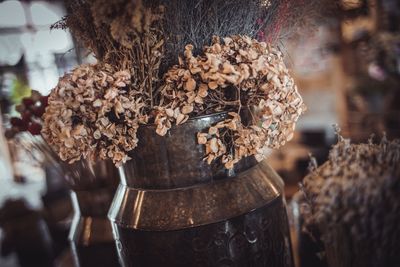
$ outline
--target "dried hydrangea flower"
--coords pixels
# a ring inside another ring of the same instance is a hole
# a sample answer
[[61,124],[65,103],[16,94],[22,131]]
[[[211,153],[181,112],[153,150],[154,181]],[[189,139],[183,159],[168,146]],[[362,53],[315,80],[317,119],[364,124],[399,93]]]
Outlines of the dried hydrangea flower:
[[[172,67],[165,75],[165,83],[161,90],[161,99],[155,120],[158,134],[165,135],[173,124],[179,125],[191,117],[209,112],[230,111],[231,118],[216,125],[219,134],[214,133],[202,134],[198,136],[200,144],[205,144],[207,153],[206,158],[209,163],[220,157],[227,168],[232,168],[241,158],[253,155],[260,161],[265,158],[267,148],[278,148],[292,138],[296,122],[305,109],[302,99],[298,92],[297,88],[284,63],[282,53],[264,42],[259,42],[246,36],[232,36],[224,38],[222,44],[219,38],[214,38],[212,45],[204,48],[204,54],[197,56],[193,55],[193,45],[187,45],[184,54],[184,59],[180,59],[180,64]],[[254,119],[250,127],[242,125],[238,110],[244,107],[252,110]],[[219,137],[229,130],[233,136],[233,144],[227,144],[225,139]],[[227,149],[227,145],[233,145],[234,153]]]
[[50,94],[45,114],[43,115],[44,123],[42,134],[45,139],[59,155],[62,160],[73,162],[83,158],[98,156],[102,159],[111,158],[117,166],[128,159],[127,152],[135,148],[138,141],[136,135],[138,124],[146,122],[147,118],[141,114],[144,104],[140,99],[135,97],[134,90],[126,90],[131,83],[131,73],[125,70],[116,71],[109,65],[82,65],[62,77],[57,85]]
[[[107,64],[89,65],[80,66],[71,73],[64,76],[51,94],[45,116],[45,127],[42,132],[47,141],[53,146],[63,160],[74,161],[90,156],[98,156],[103,159],[111,157],[117,165],[128,160],[127,152],[135,148],[137,144],[136,132],[139,124],[148,122],[149,118],[155,121],[157,134],[164,136],[172,126],[185,123],[190,117],[227,110],[232,117],[211,127],[206,135],[199,135],[199,143],[206,145],[205,159],[210,163],[219,158],[227,168],[232,168],[241,158],[254,155],[258,161],[265,157],[267,148],[278,148],[292,137],[296,121],[304,109],[303,102],[285,65],[281,53],[268,45],[245,36],[224,37],[224,45],[216,37],[212,45],[204,48],[204,54],[196,57],[192,54],[193,46],[186,45],[185,58],[180,60],[180,65],[173,66],[167,71],[157,96],[153,96],[153,87],[157,80],[150,72],[145,80],[137,69],[117,71]],[[252,111],[253,120],[251,126],[243,125],[239,113],[242,108]],[[228,140],[225,135],[231,136],[233,140]],[[159,101],[152,109],[155,100]]]

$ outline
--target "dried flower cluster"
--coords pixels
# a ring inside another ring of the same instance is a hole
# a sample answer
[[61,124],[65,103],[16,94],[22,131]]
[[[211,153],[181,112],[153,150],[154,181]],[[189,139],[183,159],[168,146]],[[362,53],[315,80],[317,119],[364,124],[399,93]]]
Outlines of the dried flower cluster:
[[128,159],[126,152],[135,148],[137,144],[136,132],[139,123],[147,123],[147,117],[143,112],[144,104],[139,97],[136,97],[134,90],[126,90],[131,83],[131,74],[127,71],[114,71],[110,65],[82,65],[60,79],[59,83],[52,91],[48,100],[49,104],[44,115],[44,125],[42,133],[47,142],[52,146],[62,159],[71,162],[98,154],[101,159],[110,158],[117,164],[124,162]]
[[[317,226],[321,232],[324,242],[330,246],[337,247],[340,252],[344,247],[342,243],[332,243],[342,238],[334,235],[347,233],[346,238],[352,242],[354,250],[350,251],[354,257],[365,258],[370,266],[390,266],[384,262],[390,263],[394,256],[399,260],[398,254],[400,233],[398,226],[400,222],[400,140],[387,141],[385,136],[379,144],[370,143],[366,144],[352,144],[347,140],[340,137],[340,141],[332,148],[328,161],[318,168],[314,167],[310,175],[305,178],[303,188],[305,204],[302,211],[307,227]],[[341,259],[345,255],[336,255]],[[350,254],[349,250],[343,254]]]
[[163,55],[164,41],[162,34],[163,7],[145,8],[141,1],[130,2],[122,1],[116,1],[112,3],[103,0],[79,1],[72,0],[67,3],[71,10],[68,16],[54,27],[59,28],[69,27],[75,35],[89,50],[93,51],[99,61],[98,65],[85,65],[77,67],[73,72],[62,77],[58,84],[51,94],[48,108],[45,114],[45,124],[42,133],[47,142],[52,145],[61,158],[70,162],[89,157],[110,158],[118,165],[128,160],[127,152],[135,148],[137,144],[136,131],[140,123],[146,123],[154,101],[153,92],[159,81],[158,69]]
[[[140,123],[144,124],[154,117],[157,134],[164,136],[173,124],[179,125],[189,118],[209,112],[230,111],[231,118],[219,123],[209,129],[208,133],[198,133],[198,143],[206,145],[206,159],[210,163],[219,157],[227,168],[232,168],[234,164],[244,157],[255,155],[258,160],[263,160],[267,148],[277,148],[292,138],[295,123],[304,109],[302,100],[284,63],[280,52],[264,43],[244,36],[225,37],[222,45],[217,37],[211,46],[205,48],[204,55],[193,57],[191,44],[186,47],[185,56],[180,65],[174,66],[165,74],[164,83],[160,88],[158,105],[152,110],[149,106],[149,98],[154,99],[146,91],[139,87],[134,71],[116,71],[109,65],[90,65],[78,67],[71,73],[63,77],[56,88],[52,91],[45,117],[44,137],[54,146],[62,159],[72,162],[84,157],[98,154],[102,159],[111,157],[117,165],[128,160],[127,152],[135,148],[137,142],[136,131]],[[241,108],[252,111],[252,121],[249,127],[243,124],[239,115]]]
[[[219,112],[229,112],[231,117],[210,128],[207,133],[199,133],[198,142],[207,146],[205,158],[209,163],[219,158],[229,169],[242,158],[253,155],[259,160],[264,159],[266,148],[278,148],[292,137],[296,121],[304,109],[303,102],[284,63],[281,52],[271,46],[253,39],[262,25],[254,18],[259,18],[263,21],[271,21],[273,13],[279,5],[279,1],[260,7],[262,1],[254,0],[249,7],[252,13],[241,26],[233,26],[219,22],[219,17],[244,16],[224,1],[211,1],[205,10],[200,2],[194,10],[191,1],[185,3],[191,12],[202,19],[194,24],[193,18],[182,14],[173,17],[178,1],[132,1],[120,0],[111,2],[103,0],[68,0],[69,15],[55,27],[68,27],[99,60],[97,65],[78,67],[71,73],[64,76],[51,94],[49,105],[45,115],[45,126],[42,132],[45,139],[52,145],[63,160],[73,161],[91,156],[110,158],[118,165],[128,160],[127,152],[135,148],[137,142],[136,131],[140,124],[153,123],[157,125],[156,132],[164,136],[172,126],[184,123],[191,117]],[[186,45],[183,57],[179,57],[179,64],[171,67],[162,60],[165,56],[169,61],[173,54],[177,57],[182,51],[176,49],[186,40],[193,40],[194,45]],[[202,47],[215,32],[226,36],[221,43],[220,37],[214,37],[210,46]],[[242,123],[243,112],[250,115]],[[234,3],[239,6],[246,2],[241,0]],[[179,31],[181,27],[186,27],[189,31]],[[251,35],[231,35],[236,32]],[[163,78],[160,69],[165,71]],[[191,36],[197,32],[200,36]]]
[[[206,145],[208,163],[220,157],[227,168],[232,168],[241,158],[253,155],[259,160],[264,159],[266,148],[277,148],[283,145],[292,138],[296,122],[304,110],[303,101],[284,63],[281,52],[263,42],[259,42],[246,36],[234,36],[224,38],[224,44],[220,42],[219,38],[214,38],[213,44],[205,49],[203,54],[196,57],[192,54],[193,45],[187,45],[184,53],[185,58],[180,61],[180,65],[173,66],[165,75],[165,84],[161,90],[161,99],[157,111],[155,122],[158,134],[165,135],[170,127],[174,124],[178,125],[185,122],[191,116],[201,115],[209,112],[230,111],[231,118],[210,128],[208,133],[199,133],[198,138],[199,143]],[[252,111],[252,122],[250,126],[243,125],[239,115],[242,108]],[[233,138],[233,144],[228,144],[224,137],[228,131]]]

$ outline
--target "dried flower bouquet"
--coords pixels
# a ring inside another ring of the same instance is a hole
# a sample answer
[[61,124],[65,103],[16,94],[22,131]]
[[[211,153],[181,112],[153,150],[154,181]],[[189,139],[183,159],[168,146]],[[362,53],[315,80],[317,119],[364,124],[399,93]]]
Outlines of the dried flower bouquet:
[[[255,156],[258,161],[265,158],[267,148],[278,148],[292,138],[296,122],[305,108],[296,86],[284,62],[282,53],[274,45],[254,39],[266,25],[278,21],[273,16],[280,7],[279,1],[267,4],[263,1],[249,1],[249,18],[245,19],[242,27],[236,26],[237,31],[219,21],[210,22],[214,14],[235,16],[234,5],[244,4],[243,0],[233,1],[231,6],[219,9],[224,6],[224,1],[200,1],[196,10],[205,9],[202,13],[191,14],[195,17],[202,14],[204,21],[198,22],[201,29],[193,28],[193,21],[189,21],[191,32],[186,32],[183,24],[175,24],[186,20],[182,10],[173,9],[179,1],[150,1],[145,3],[120,0],[112,3],[97,0],[69,2],[70,14],[54,27],[69,27],[79,40],[96,55],[99,63],[92,65],[82,65],[63,76],[50,94],[48,107],[44,115],[43,136],[64,161],[72,162],[89,157],[109,158],[119,165],[129,160],[128,152],[137,146],[138,140],[136,135],[138,127],[145,124],[155,124],[157,134],[164,136],[173,125],[179,125],[196,116],[221,112],[229,112],[229,118],[213,126],[206,132],[197,134],[198,143],[206,146],[205,160],[209,163],[218,159],[228,168],[232,168],[242,157]],[[204,34],[204,24],[211,28],[207,32],[216,33],[213,37],[194,38],[193,33]],[[251,120],[245,123],[241,120],[243,111],[250,114]],[[177,62],[170,60],[175,52]],[[176,51],[177,47],[184,47],[184,51]],[[206,10],[208,4],[213,11]],[[178,28],[184,32],[177,33]],[[188,42],[182,45],[183,40]]]

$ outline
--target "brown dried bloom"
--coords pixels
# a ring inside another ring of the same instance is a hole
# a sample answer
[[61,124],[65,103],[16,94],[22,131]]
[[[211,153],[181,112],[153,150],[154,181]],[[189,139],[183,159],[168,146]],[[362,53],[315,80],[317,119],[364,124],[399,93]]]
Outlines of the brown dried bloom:
[[[282,53],[264,42],[259,42],[246,36],[225,37],[222,45],[219,38],[214,38],[212,45],[204,48],[204,54],[195,57],[192,52],[193,46],[187,44],[184,55],[184,59],[180,59],[180,64],[172,67],[165,75],[165,84],[161,89],[161,97],[155,119],[158,134],[165,135],[173,124],[179,125],[191,117],[211,112],[226,111],[231,111],[232,118],[218,124],[211,128],[211,132],[198,134],[199,142],[207,145],[207,158],[208,162],[220,157],[227,168],[231,168],[243,157],[255,155],[258,160],[262,160],[265,156],[266,148],[278,148],[292,138],[296,122],[305,108],[296,86],[284,63]],[[242,108],[252,110],[253,121],[250,126],[243,126],[239,114]],[[233,143],[229,144],[223,137],[228,130],[233,138]],[[233,146],[234,152],[227,148]]]
[[136,132],[139,124],[147,122],[147,116],[143,114],[144,103],[135,94],[135,90],[126,90],[131,83],[131,75],[127,70],[116,71],[109,65],[81,65],[61,78],[58,84],[52,91],[48,99],[49,104],[43,117],[44,123],[42,134],[45,139],[59,155],[62,160],[66,160],[71,163],[82,158],[98,156],[102,159],[111,158],[117,165],[126,161],[128,157],[126,152],[135,148],[137,144]]
[[[140,123],[147,123],[149,116],[157,126],[156,130],[159,135],[165,135],[173,124],[180,125],[193,116],[222,111],[230,112],[230,118],[211,127],[207,133],[198,133],[198,143],[207,145],[205,159],[210,163],[219,157],[226,168],[230,168],[242,158],[254,155],[258,161],[264,159],[268,148],[278,148],[292,138],[296,121],[304,109],[302,100],[283,62],[282,54],[266,44],[244,36],[225,37],[223,46],[217,37],[211,46],[204,49],[204,56],[193,57],[191,44],[186,47],[185,58],[179,66],[173,66],[164,77],[164,84],[160,87],[157,106],[152,110],[152,103],[157,100],[153,95],[153,85],[157,80],[149,69],[146,76],[135,69],[119,71],[107,64],[81,66],[62,78],[51,94],[45,116],[45,126],[42,133],[63,159],[72,162],[90,156],[98,156],[103,159],[112,158],[117,165],[128,160],[127,152],[135,148],[137,144],[136,131]],[[241,123],[241,110],[250,111],[252,119],[249,125]],[[150,66],[146,60],[146,67]]]
[[79,66],[70,74],[65,75],[51,94],[48,110],[45,115],[46,120],[43,135],[59,154],[62,159],[71,162],[88,157],[111,158],[117,166],[128,159],[127,152],[135,148],[138,142],[136,133],[139,123],[146,123],[154,101],[153,92],[159,82],[159,68],[163,54],[164,42],[162,29],[163,7],[159,6],[153,8],[145,7],[142,1],[129,1],[121,0],[114,2],[100,0],[78,1],[72,0],[68,4],[71,10],[66,18],[59,26],[63,27],[68,26],[77,36],[95,55],[100,63],[96,65]]

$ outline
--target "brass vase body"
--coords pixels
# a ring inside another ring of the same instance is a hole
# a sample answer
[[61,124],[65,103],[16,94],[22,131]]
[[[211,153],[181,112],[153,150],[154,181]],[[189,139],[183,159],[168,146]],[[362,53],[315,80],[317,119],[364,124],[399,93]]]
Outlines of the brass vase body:
[[131,154],[132,160],[120,168],[121,183],[118,188],[109,213],[121,263],[125,266],[145,267],[168,266],[178,267],[182,266],[232,266],[236,267],[257,266],[279,267],[292,265],[289,233],[284,198],[282,194],[283,184],[279,176],[265,163],[257,164],[253,158],[249,157],[238,163],[234,170],[228,170],[216,162],[209,165],[204,160],[204,146],[197,144],[196,134],[206,130],[212,125],[226,118],[226,114],[222,113],[192,119],[180,126],[173,127],[167,135],[163,137],[157,135],[153,126],[140,127],[138,133],[139,145]]
[[69,171],[67,171],[67,179],[72,189],[71,196],[74,209],[74,216],[69,234],[69,238],[75,266],[77,267],[108,266],[112,267],[119,266],[118,258],[110,222],[107,217],[107,213],[110,207],[118,182],[118,171],[112,163],[107,161],[89,162],[91,161],[82,161],[69,165]]

